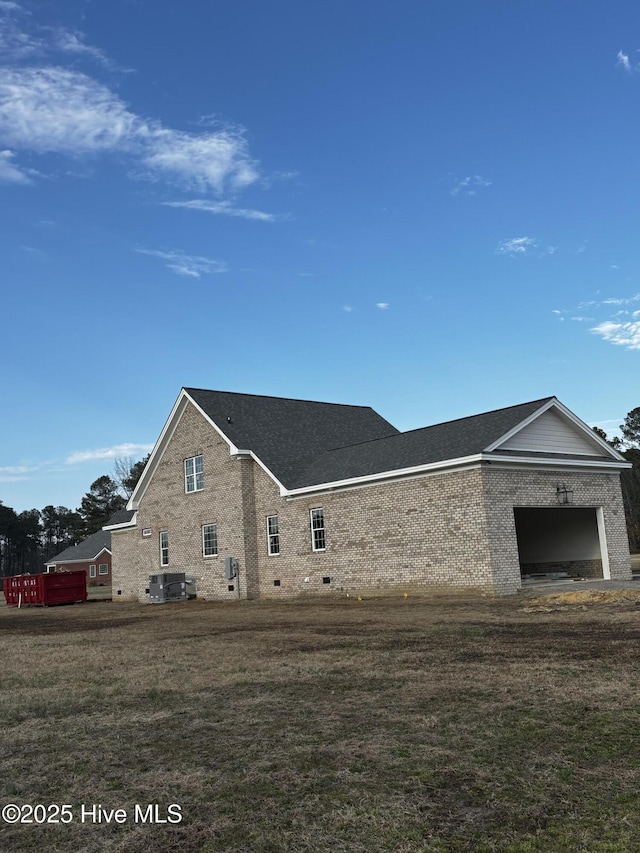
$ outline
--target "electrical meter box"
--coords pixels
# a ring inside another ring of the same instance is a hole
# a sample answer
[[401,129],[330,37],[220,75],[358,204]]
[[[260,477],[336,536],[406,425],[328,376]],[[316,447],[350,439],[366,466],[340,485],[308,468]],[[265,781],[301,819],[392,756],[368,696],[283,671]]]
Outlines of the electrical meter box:
[[231,557],[225,557],[225,577],[228,581],[236,577],[238,573],[238,559]]
[[[193,596],[188,588],[188,584],[185,573],[164,573],[149,576],[148,594],[150,603],[161,603],[185,600]],[[193,583],[193,579],[187,579]]]

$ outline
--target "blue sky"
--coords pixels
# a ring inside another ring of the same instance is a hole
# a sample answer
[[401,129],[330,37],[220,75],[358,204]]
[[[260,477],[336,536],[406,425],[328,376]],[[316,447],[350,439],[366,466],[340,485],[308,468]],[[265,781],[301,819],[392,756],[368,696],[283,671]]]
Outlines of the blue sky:
[[182,386],[371,405],[400,429],[409,429],[555,394],[585,421],[613,432],[629,410],[639,405],[640,273],[638,138],[640,134],[640,6],[630,0],[591,3],[518,0],[307,0],[109,0],[0,0],[0,244],[2,249],[0,499],[18,511],[53,504],[75,508],[95,477],[112,471],[114,456],[139,458],[154,443]]

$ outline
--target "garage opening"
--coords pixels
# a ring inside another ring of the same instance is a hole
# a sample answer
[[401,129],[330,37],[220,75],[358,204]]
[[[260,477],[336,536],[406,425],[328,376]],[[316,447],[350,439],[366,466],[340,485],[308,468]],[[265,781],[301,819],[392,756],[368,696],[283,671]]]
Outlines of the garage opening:
[[601,508],[586,508],[564,507],[553,508],[515,507],[514,511],[521,575],[523,579],[548,578],[610,578]]

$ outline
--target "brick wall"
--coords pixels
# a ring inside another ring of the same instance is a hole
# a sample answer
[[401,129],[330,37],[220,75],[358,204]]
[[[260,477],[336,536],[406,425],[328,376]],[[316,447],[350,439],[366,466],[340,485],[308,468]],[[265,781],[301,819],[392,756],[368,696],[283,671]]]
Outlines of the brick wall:
[[[140,504],[135,530],[112,531],[113,577],[113,598],[122,600],[133,599],[146,600],[145,590],[149,575],[164,572],[185,572],[196,577],[199,596],[228,600],[247,595],[245,547],[245,531],[243,525],[243,468],[255,464],[249,459],[230,457],[228,446],[192,405],[188,404],[167,447]],[[185,494],[184,459],[201,454],[204,462],[204,490]],[[202,528],[203,524],[217,524],[218,556],[204,558],[202,552]],[[239,592],[238,580],[226,581],[224,573],[224,556],[236,557],[240,564]],[[169,566],[160,568],[159,547],[159,533],[166,530],[169,535]],[[142,529],[150,529],[151,536],[142,537]]]
[[483,478],[494,587],[496,594],[510,594],[520,588],[519,566],[519,560],[513,507],[558,507],[555,488],[560,480],[574,491],[574,507],[602,507],[611,579],[631,580],[629,551],[620,484],[619,473],[608,473],[540,471],[489,466],[483,468]]
[[[481,473],[479,469],[430,476],[288,500],[280,497],[277,487],[260,468],[255,472],[260,586],[263,597],[287,597],[293,595],[382,589],[409,590],[429,587],[436,589],[473,587],[491,591],[491,576],[482,493]],[[320,507],[324,510],[327,544],[325,552],[312,552],[309,510]],[[267,554],[266,515],[278,514],[281,553],[275,557]]]

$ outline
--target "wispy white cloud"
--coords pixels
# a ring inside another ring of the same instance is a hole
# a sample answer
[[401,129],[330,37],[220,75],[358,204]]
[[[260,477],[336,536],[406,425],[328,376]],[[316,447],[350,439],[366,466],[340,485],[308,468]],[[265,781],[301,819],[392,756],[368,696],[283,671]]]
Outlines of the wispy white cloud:
[[387,310],[390,306],[390,304],[385,302],[378,302],[377,304],[376,302],[376,307],[381,310]]
[[348,305],[343,305],[342,308],[343,311],[347,313],[351,313],[352,311],[352,306]]
[[632,71],[631,61],[630,63],[629,55],[620,50],[617,55],[617,64],[623,67],[628,73]]
[[41,154],[51,152],[70,155],[93,154],[105,151],[122,151],[135,149],[145,132],[145,125],[126,108],[121,100],[98,82],[79,72],[52,67],[26,69],[0,68],[0,138],[13,148],[27,150]]
[[567,315],[571,321],[579,323],[597,323],[588,330],[601,337],[605,341],[632,350],[640,350],[640,309],[634,308],[640,301],[640,292],[630,296],[620,297],[611,297],[584,301],[578,304],[578,312],[588,308],[589,314],[579,313],[571,313],[577,309],[570,310],[564,309],[553,309],[552,313],[562,322]]
[[51,48],[67,54],[73,54],[88,57],[108,67],[112,67],[112,64],[102,50],[85,42],[83,34],[77,31],[71,31],[60,27],[50,28],[51,38]]
[[515,257],[527,255],[534,255],[541,257],[554,254],[558,251],[558,247],[552,245],[540,246],[536,238],[526,236],[513,238],[501,241],[494,252],[499,255],[503,255]]
[[239,208],[233,206],[227,201],[214,202],[203,199],[193,199],[195,200],[184,201],[162,202],[163,206],[195,210],[218,215],[222,215],[266,222],[274,222],[285,217],[253,209]]
[[466,177],[462,180],[458,180],[453,188],[450,192],[452,196],[465,195],[475,195],[480,188],[491,186],[492,182],[480,175],[476,175]]
[[142,161],[152,174],[165,174],[187,188],[212,191],[220,193],[228,187],[234,190],[242,189],[257,181],[259,175],[257,163],[250,158],[246,141],[242,135],[233,134],[228,131],[204,133],[197,136],[184,132],[163,128],[157,125],[146,129],[138,138],[143,144]]
[[143,247],[137,247],[136,251],[143,254],[159,258],[167,262],[166,266],[176,274],[189,277],[199,278],[203,275],[222,273],[227,271],[228,267],[224,262],[201,256],[188,255],[178,250],[167,251],[150,249]]
[[501,241],[496,249],[496,254],[518,256],[529,254],[532,250],[536,249],[538,245],[536,239],[526,236],[513,238]]
[[617,322],[609,321],[605,321],[592,328],[590,331],[601,336],[604,340],[616,345],[622,346],[631,350],[640,350],[640,321]]
[[0,482],[18,482],[29,479],[26,475],[38,469],[26,466],[25,466],[2,466],[0,469]]
[[[194,133],[167,127],[157,120],[136,114],[117,94],[93,75],[52,63],[51,59],[89,59],[111,69],[112,64],[103,51],[86,43],[82,33],[57,27],[26,27],[18,5],[0,0],[0,145],[11,150],[13,156],[26,152],[37,155],[58,154],[78,158],[112,155],[125,162],[134,177],[166,182],[181,188],[216,194],[239,191],[261,180],[259,165],[250,154],[243,127],[221,122],[214,128],[203,128]],[[271,215],[227,204],[211,212],[271,222]],[[25,170],[16,162],[4,167],[4,180],[25,183]],[[20,64],[29,58],[29,68]]]
[[26,172],[19,169],[12,161],[15,153],[9,150],[0,151],[0,183],[32,184],[33,182]]
[[90,461],[111,459],[133,457],[131,458],[142,457],[151,451],[153,445],[148,444],[124,443],[110,447],[72,452],[65,460],[66,464],[72,465]]

